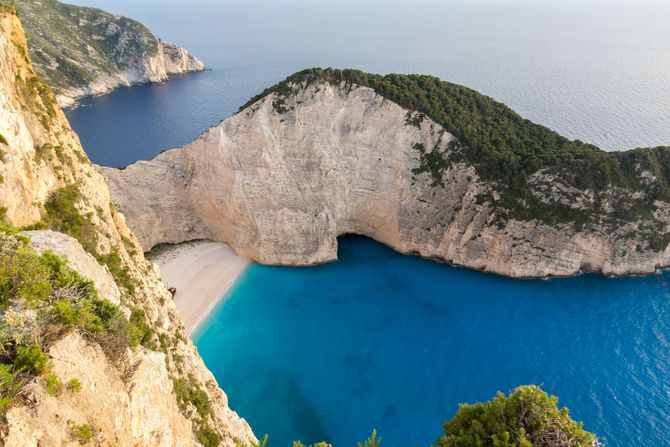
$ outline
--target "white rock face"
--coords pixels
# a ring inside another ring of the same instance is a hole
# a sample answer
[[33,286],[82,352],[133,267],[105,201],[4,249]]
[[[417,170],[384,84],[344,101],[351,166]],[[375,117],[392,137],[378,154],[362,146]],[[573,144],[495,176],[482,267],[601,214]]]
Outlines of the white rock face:
[[65,390],[58,396],[48,395],[38,378],[27,386],[25,392],[29,405],[16,406],[8,411],[7,418],[9,430],[4,445],[10,447],[76,445],[71,436],[72,424],[85,424],[92,429],[94,446],[194,446],[191,436],[191,424],[180,412],[172,393],[173,384],[167,374],[164,354],[144,350],[136,351],[126,362],[125,371],[109,361],[99,346],[89,344],[77,334],[71,334],[54,344],[49,351],[53,370],[64,385],[74,378],[80,382],[82,388],[78,391]]
[[166,81],[170,75],[201,71],[205,70],[205,64],[185,49],[158,39],[158,53],[153,56],[149,56],[133,62],[129,67],[119,71],[99,72],[93,81],[83,86],[76,86],[58,89],[56,96],[59,106],[65,108],[75,107],[79,99],[88,96],[96,96],[105,94],[117,88],[146,83],[156,83]]
[[167,151],[150,161],[140,161],[122,170],[99,168],[108,181],[113,200],[126,217],[145,250],[158,243],[207,238],[230,244],[239,254],[262,263],[300,265],[326,262],[337,259],[337,236],[349,233],[366,235],[403,253],[414,254],[476,269],[516,277],[538,277],[575,274],[584,269],[610,274],[646,273],[669,264],[670,252],[639,249],[637,241],[624,239],[634,228],[634,222],[613,232],[594,230],[582,233],[569,224],[548,225],[541,222],[509,220],[499,228],[493,205],[477,197],[496,188],[479,179],[473,166],[455,162],[441,173],[442,181],[437,183],[427,169],[421,169],[421,154],[416,145],[446,160],[454,137],[430,119],[423,119],[418,127],[407,122],[408,111],[365,88],[316,83],[288,98],[284,114],[274,109],[274,93],[204,133],[198,140],[180,149]]

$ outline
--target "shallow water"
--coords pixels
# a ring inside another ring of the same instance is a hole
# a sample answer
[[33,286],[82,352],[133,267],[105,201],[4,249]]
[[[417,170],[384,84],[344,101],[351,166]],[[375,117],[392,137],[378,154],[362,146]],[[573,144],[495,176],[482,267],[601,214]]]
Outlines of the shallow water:
[[74,0],[78,3],[97,6],[139,19],[160,36],[184,46],[203,59],[211,71],[178,78],[166,84],[123,89],[106,96],[84,101],[84,106],[67,114],[94,163],[120,167],[140,159],[150,159],[162,150],[191,142],[203,131],[233,113],[251,97],[294,72],[312,66],[352,67],[378,73],[397,72],[430,74],[477,89],[511,106],[524,116],[569,136],[600,145],[607,150],[670,144],[670,6],[670,2],[654,1],[450,0],[188,0]]
[[569,279],[520,281],[474,272],[399,254],[361,236],[340,239],[340,262],[311,268],[288,268],[251,265],[194,339],[203,358],[229,396],[231,406],[247,419],[258,435],[269,433],[271,446],[289,446],[292,439],[332,441],[336,446],[352,446],[377,427],[387,446],[428,446],[440,433],[442,420],[452,417],[459,403],[490,399],[498,390],[508,392],[519,384],[540,383],[592,431],[597,433],[611,446],[667,446],[670,429],[670,275],[662,274],[638,278],[616,279],[587,275]]

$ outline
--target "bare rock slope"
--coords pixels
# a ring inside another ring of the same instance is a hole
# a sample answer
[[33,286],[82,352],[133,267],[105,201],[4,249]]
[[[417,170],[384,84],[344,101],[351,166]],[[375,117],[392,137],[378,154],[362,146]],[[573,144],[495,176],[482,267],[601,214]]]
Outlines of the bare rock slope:
[[204,64],[184,49],[155,37],[142,23],[125,17],[114,15],[98,9],[65,4],[55,0],[16,0],[27,35],[29,53],[38,74],[55,90],[58,103],[63,107],[73,106],[82,96],[104,94],[115,88],[140,83],[165,81],[169,75],[204,70]]
[[[659,248],[657,237],[668,234],[670,206],[639,191],[610,184],[596,190],[574,187],[558,169],[537,169],[525,178],[524,197],[512,197],[516,204],[509,206],[510,190],[469,159],[466,142],[425,114],[404,108],[367,86],[320,77],[307,79],[296,77],[256,98],[249,106],[204,133],[198,140],[182,148],[170,150],[149,161],[139,161],[123,170],[100,168],[110,187],[113,201],[124,214],[145,250],[158,243],[207,238],[228,243],[241,255],[262,263],[300,265],[328,262],[337,259],[337,236],[352,233],[368,236],[403,253],[414,254],[480,270],[515,277],[539,277],[575,274],[583,270],[614,274],[648,273],[670,264],[670,252],[664,239]],[[617,218],[638,203],[654,205],[644,219]],[[642,166],[637,166],[639,179],[657,179]],[[587,211],[586,222],[579,221]]]
[[[55,446],[76,444],[72,437],[73,427],[86,427],[85,434],[95,446],[197,446],[208,440],[210,445],[234,446],[256,440],[248,424],[228,407],[227,399],[190,340],[170,295],[160,281],[154,266],[145,259],[135,237],[127,228],[123,216],[113,208],[105,180],[88,160],[49,88],[40,81],[33,70],[26,52],[26,42],[20,22],[12,7],[0,3],[0,220],[17,227],[30,226],[39,230],[26,233],[35,252],[51,251],[83,277],[91,280],[100,298],[119,307],[125,316],[143,328],[141,344],[126,346],[119,356],[113,358],[86,332],[40,323],[43,332],[64,335],[59,339],[42,345],[54,377],[21,374],[20,388],[8,409],[4,399],[0,417],[0,444],[8,446]],[[0,294],[3,310],[0,314],[0,332],[4,338],[0,367],[11,369],[11,344],[5,344],[7,335],[16,334],[15,341],[25,338],[25,324],[43,315],[21,300],[21,294],[3,289]],[[0,226],[0,255],[5,256],[17,239]],[[80,382],[76,392],[61,390],[62,385],[75,378]]]

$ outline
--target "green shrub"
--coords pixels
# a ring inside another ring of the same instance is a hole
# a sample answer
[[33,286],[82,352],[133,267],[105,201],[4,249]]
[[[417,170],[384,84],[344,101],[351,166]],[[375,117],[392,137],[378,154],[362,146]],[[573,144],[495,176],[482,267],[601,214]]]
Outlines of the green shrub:
[[40,145],[35,145],[34,149],[35,153],[35,158],[38,162],[43,163],[48,163],[51,159],[51,152],[53,148],[51,144],[47,143]]
[[582,424],[571,419],[567,408],[557,408],[558,398],[551,396],[536,386],[521,386],[508,396],[500,393],[489,402],[470,405],[463,404],[453,419],[444,423],[444,436],[438,439],[436,447],[459,447],[464,446],[499,447],[565,446],[584,447],[593,447],[598,445],[595,436],[582,428]]
[[52,396],[59,396],[62,392],[64,386],[57,376],[52,372],[48,372],[44,377],[44,383],[45,389],[48,394]]
[[378,438],[376,429],[373,429],[373,430],[370,437],[366,439],[363,443],[359,442],[357,447],[379,447],[381,443],[381,438]]
[[23,384],[23,380],[19,378],[19,371],[14,371],[12,365],[4,364],[0,364],[0,414],[4,414],[8,408],[12,405],[14,398]]
[[197,427],[195,432],[197,441],[201,443],[203,447],[216,447],[220,445],[222,439],[220,435],[215,431],[207,425],[203,424]]
[[102,330],[92,335],[93,340],[100,344],[100,345],[108,356],[113,359],[118,359],[125,351],[130,346],[135,346],[140,343],[141,337],[140,332],[125,316],[118,306],[107,301],[98,299],[93,302],[95,314],[99,317],[103,328]]
[[[308,447],[329,447],[329,444],[328,444],[324,442],[317,442],[319,443],[311,444]],[[293,443],[293,447],[306,447],[301,441],[294,441]]]
[[130,273],[128,268],[124,266],[119,253],[118,250],[111,250],[108,254],[96,256],[97,260],[102,264],[107,266],[117,285],[126,291],[132,296],[135,292],[135,282]]
[[265,434],[262,439],[257,442],[253,443],[243,442],[239,440],[235,440],[235,447],[265,447],[267,444],[268,440],[268,436],[269,435]]
[[76,239],[81,243],[85,250],[92,254],[96,254],[97,242],[96,230],[89,216],[82,215],[75,205],[81,200],[81,192],[74,186],[68,186],[59,189],[52,193],[44,206],[46,212],[43,217],[42,226],[57,231],[64,233]]
[[137,308],[131,310],[130,324],[131,328],[131,334],[130,343],[133,347],[138,344],[146,345],[152,338],[153,332],[146,320],[146,316],[144,311]]
[[12,1],[0,1],[0,13],[6,14],[6,13],[14,15],[18,15],[18,12],[16,4]]
[[[78,240],[84,249],[95,257],[100,264],[107,266],[117,285],[125,292],[132,297],[135,292],[136,284],[128,268],[124,265],[117,248],[103,255],[97,252],[97,230],[91,219],[90,215],[83,215],[77,208],[77,203],[81,201],[82,197],[80,192],[76,186],[68,186],[59,189],[52,193],[44,206],[46,211],[40,223],[32,226],[33,229],[49,228],[66,234]],[[126,238],[127,243],[133,244]]]
[[0,144],[4,144],[4,145],[8,146],[8,142],[6,138],[1,134],[0,135]]
[[189,375],[188,379],[173,378],[174,390],[180,408],[185,415],[188,410],[189,404],[192,404],[200,417],[205,418],[211,413],[210,403],[206,393],[201,389],[200,389],[196,380],[192,375]]
[[13,363],[15,371],[27,372],[38,375],[46,371],[49,365],[49,357],[44,353],[39,345],[31,345],[29,346],[19,346],[16,352],[16,356]]
[[52,289],[49,279],[50,275],[48,269],[36,254],[26,244],[15,238],[9,240],[0,235],[0,292],[0,309],[6,308],[12,300],[25,300],[30,303],[35,303],[45,301],[51,293]]
[[70,420],[68,422],[70,426],[70,433],[71,437],[82,444],[86,444],[92,441],[93,437],[93,431],[91,427],[87,424],[77,424]]
[[[194,376],[189,375],[187,379],[179,378],[173,378],[174,391],[179,408],[183,415],[190,418],[193,423],[193,432],[200,443],[207,447],[214,447],[219,445],[221,441],[220,435],[210,427],[207,421],[212,412],[209,400],[206,392],[201,389]],[[190,413],[191,404],[196,411],[195,415]]]
[[66,385],[66,389],[74,393],[78,393],[81,389],[82,387],[81,383],[78,379],[74,378],[69,381],[68,381]]
[[[75,378],[65,386],[48,370],[49,358],[44,352],[51,344],[69,332],[76,331],[86,338],[99,344],[110,359],[117,359],[130,347],[151,338],[151,332],[143,313],[139,311],[133,312],[132,322],[126,317],[119,306],[99,298],[93,282],[84,278],[53,253],[47,251],[39,255],[31,249],[28,237],[17,235],[11,226],[2,226],[0,230],[0,307],[11,308],[26,318],[10,324],[0,319],[0,413],[10,405],[19,386],[32,377],[46,373],[43,378],[45,389],[49,394],[58,395],[64,388],[76,392],[82,387]],[[23,311],[35,308],[39,310],[31,314]]]

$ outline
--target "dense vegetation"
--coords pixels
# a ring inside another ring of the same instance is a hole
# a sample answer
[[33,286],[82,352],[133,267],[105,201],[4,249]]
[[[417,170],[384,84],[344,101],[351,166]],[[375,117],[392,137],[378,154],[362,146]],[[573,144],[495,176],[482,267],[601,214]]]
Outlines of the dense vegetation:
[[134,296],[135,288],[135,283],[130,274],[128,268],[123,265],[118,250],[114,249],[105,254],[99,253],[98,248],[97,234],[98,230],[93,223],[91,214],[84,214],[77,208],[77,204],[82,200],[82,194],[76,186],[71,185],[55,190],[44,204],[45,212],[39,222],[26,229],[49,229],[66,234],[78,240],[84,249],[91,254],[103,265],[107,266],[119,287],[130,297]]
[[436,447],[527,447],[540,446],[563,447],[591,447],[599,445],[595,436],[583,429],[582,424],[571,419],[567,408],[557,408],[558,397],[551,396],[536,386],[521,386],[508,396],[500,393],[489,402],[471,405],[463,404],[454,418],[444,424],[444,436],[438,439]]
[[49,358],[45,353],[52,344],[70,332],[77,332],[100,345],[112,360],[120,358],[128,346],[134,346],[140,343],[144,334],[142,326],[132,319],[128,320],[118,306],[99,297],[93,283],[68,267],[65,261],[49,251],[39,254],[33,251],[26,236],[20,235],[6,224],[1,224],[0,232],[0,414],[7,410],[21,386],[35,377],[41,377],[46,390],[50,394],[57,395],[65,391],[76,392],[82,387],[77,378],[73,378],[66,384],[61,383],[51,369]]
[[0,1],[0,13],[11,14],[17,15],[17,9],[16,4],[12,1]]
[[[618,213],[608,217],[613,225],[620,220],[651,219],[655,200],[670,202],[670,147],[644,148],[621,152],[606,152],[593,145],[570,140],[549,129],[523,118],[505,105],[466,87],[442,81],[433,76],[392,74],[383,76],[359,71],[315,68],[299,72],[251,99],[241,110],[272,93],[277,93],[273,105],[278,113],[287,113],[287,100],[298,88],[322,81],[337,85],[343,83],[350,89],[357,85],[372,88],[376,93],[414,113],[407,116],[407,125],[419,126],[426,115],[458,138],[460,144],[451,147],[452,155],[444,156],[420,145],[414,148],[420,152],[422,165],[418,170],[431,174],[435,185],[441,183],[443,172],[455,162],[464,160],[474,165],[479,176],[496,184],[501,196],[496,203],[500,216],[523,219],[538,219],[554,223],[581,220],[580,224],[596,221],[602,217],[601,204],[606,201],[612,202],[612,197],[606,196],[611,188],[624,188],[632,192],[644,192],[643,198],[614,198]],[[540,170],[557,175],[564,184],[583,190],[588,189],[596,193],[593,209],[582,212],[569,207],[542,203],[530,193],[529,177]],[[639,173],[645,169],[655,177],[655,181],[645,183]]]

